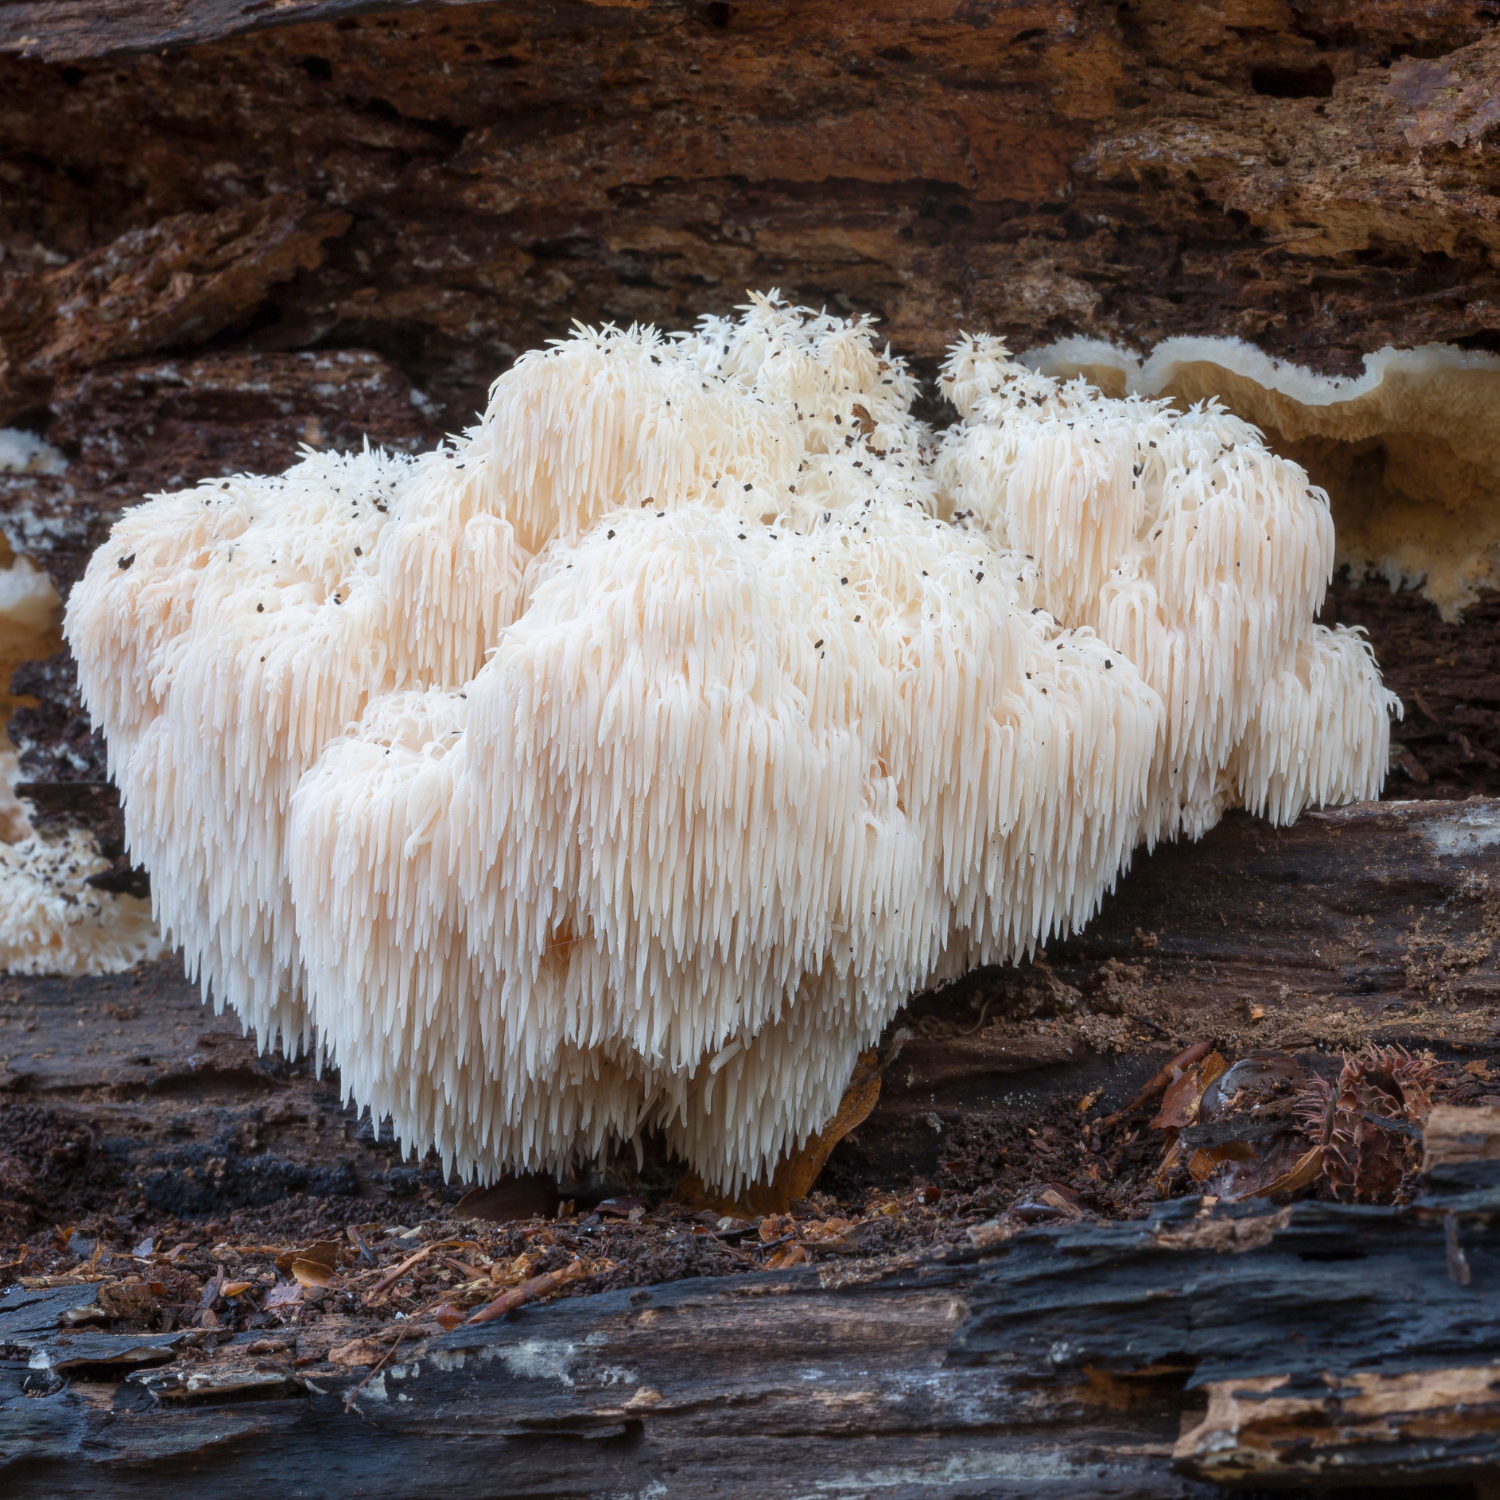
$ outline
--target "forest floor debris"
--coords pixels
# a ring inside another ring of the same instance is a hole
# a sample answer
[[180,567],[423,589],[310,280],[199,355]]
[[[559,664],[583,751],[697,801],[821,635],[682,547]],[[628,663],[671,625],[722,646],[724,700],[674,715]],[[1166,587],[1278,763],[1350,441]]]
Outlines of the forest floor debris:
[[[245,1209],[204,1221],[152,1215],[136,1206],[38,1227],[35,1215],[0,1211],[0,1287],[31,1291],[77,1286],[82,1300],[65,1314],[71,1328],[149,1335],[192,1330],[192,1343],[147,1382],[158,1399],[221,1388],[222,1381],[379,1369],[398,1348],[467,1322],[497,1319],[530,1302],[705,1276],[824,1264],[835,1275],[862,1265],[869,1273],[955,1248],[986,1248],[1035,1223],[1138,1218],[1162,1198],[1202,1195],[1206,1202],[1258,1197],[1274,1205],[1309,1195],[1388,1204],[1409,1197],[1420,1163],[1423,1122],[1435,1104],[1493,1104],[1494,1075],[1485,1061],[1456,1062],[1375,1047],[1333,1058],[1261,1050],[1230,1060],[1205,1041],[1183,1050],[1123,1107],[1106,1113],[1091,1094],[1062,1103],[1025,1130],[1022,1172],[1003,1170],[1010,1146],[973,1139],[940,1169],[940,1180],[838,1195],[813,1189],[777,1213],[682,1201],[659,1176],[589,1201],[526,1178],[468,1194],[457,1203],[414,1203],[403,1221],[370,1217],[370,1201],[294,1195],[273,1209]],[[220,1345],[234,1368],[192,1376]]]

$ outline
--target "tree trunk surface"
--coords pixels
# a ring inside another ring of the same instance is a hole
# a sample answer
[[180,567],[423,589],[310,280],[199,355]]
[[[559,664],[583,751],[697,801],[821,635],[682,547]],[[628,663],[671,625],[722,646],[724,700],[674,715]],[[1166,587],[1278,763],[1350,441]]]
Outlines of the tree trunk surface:
[[[1309,814],[1285,830],[1237,813],[1199,842],[1142,851],[1088,929],[1037,957],[913,999],[875,1111],[836,1148],[819,1186],[841,1202],[887,1189],[938,1203],[927,1242],[858,1255],[812,1250],[810,1265],[596,1290],[445,1332],[426,1323],[364,1367],[330,1362],[327,1336],[205,1323],[132,1333],[91,1280],[33,1276],[0,1295],[0,1486],[6,1495],[562,1495],[1203,1496],[1222,1490],[1493,1496],[1500,1485],[1499,1172],[1500,1034],[1500,597],[1486,593],[1454,624],[1410,591],[1338,579],[1323,618],[1364,626],[1406,713],[1386,801]],[[65,473],[0,473],[0,566],[29,557],[66,593],[125,504],[220,473],[284,468],[303,446],[425,448],[473,420],[495,375],[576,320],[679,328],[768,287],[829,310],[868,312],[924,378],[928,415],[943,421],[931,376],[960,329],[999,332],[1018,351],[1076,334],[1144,350],[1174,334],[1241,335],[1277,358],[1343,377],[1384,345],[1500,350],[1496,12],[1480,0],[1175,3],[494,3],[356,0],[0,0],[0,425],[41,434],[69,460]],[[297,1202],[361,1204],[344,1219],[446,1222],[459,1191],[346,1108],[336,1076],[254,1048],[167,959],[112,978],[0,978],[0,1218],[15,1245],[98,1214],[286,1240]],[[1202,1041],[1231,1057],[1276,1050],[1323,1074],[1368,1042],[1423,1052],[1469,1078],[1467,1125],[1428,1125],[1424,1173],[1400,1204],[1132,1199],[1023,1225],[997,1210],[1041,1181],[1081,1181],[1090,1118],[1121,1109],[1174,1056]],[[1,704],[40,829],[88,828],[116,865],[105,887],[138,892],[100,742],[80,709],[71,661],[55,635],[32,641]]]

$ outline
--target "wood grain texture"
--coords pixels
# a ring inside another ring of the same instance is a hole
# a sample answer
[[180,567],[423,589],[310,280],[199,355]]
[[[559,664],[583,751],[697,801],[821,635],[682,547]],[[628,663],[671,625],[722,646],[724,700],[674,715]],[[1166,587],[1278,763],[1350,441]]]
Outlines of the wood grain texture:
[[[1492,1162],[1480,1176],[1434,1181],[1426,1198],[1406,1211],[1319,1204],[1223,1210],[1179,1199],[1136,1224],[1026,1230],[998,1247],[882,1266],[766,1273],[569,1299],[417,1343],[370,1378],[251,1361],[245,1335],[220,1345],[203,1330],[145,1338],[60,1329],[95,1295],[86,1287],[5,1294],[0,1308],[0,1468],[8,1495],[157,1494],[355,1494],[399,1500],[440,1490],[478,1496],[843,1493],[918,1496],[1189,1496],[1209,1493],[1203,1476],[1387,1483],[1493,1473],[1500,1419],[1494,1399],[1500,1191]],[[1458,1287],[1449,1274],[1443,1224],[1457,1215],[1474,1282]],[[1329,1417],[1363,1402],[1381,1428],[1327,1431]],[[1276,1448],[1266,1429],[1291,1430],[1294,1401],[1313,1441]]]
[[1465,101],[1484,94],[1496,65],[1488,9],[1477,0],[1362,5],[1356,25],[1338,0],[1299,5],[1055,4],[944,0],[878,5],[517,0],[503,4],[257,3],[193,0],[175,5],[11,2],[0,7],[0,135],[7,167],[8,271],[25,281],[183,215],[220,214],[277,194],[298,194],[355,220],[320,267],[267,292],[258,337],[282,346],[364,345],[392,355],[461,422],[508,359],[581,318],[681,326],[702,311],[728,311],[751,285],[880,315],[897,349],[932,360],[960,328],[986,327],[1027,345],[1072,332],[1148,345],[1171,333],[1242,333],[1278,353],[1342,373],[1382,344],[1461,338],[1487,347],[1500,323],[1492,166],[1480,143],[1493,124]]

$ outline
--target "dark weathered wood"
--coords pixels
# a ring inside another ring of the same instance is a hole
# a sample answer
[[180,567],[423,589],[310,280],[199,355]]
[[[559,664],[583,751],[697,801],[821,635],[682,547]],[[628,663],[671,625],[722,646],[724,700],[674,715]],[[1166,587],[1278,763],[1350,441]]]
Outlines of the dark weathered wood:
[[364,1195],[380,1206],[442,1183],[434,1165],[403,1162],[388,1132],[383,1136],[343,1101],[336,1073],[318,1076],[310,1060],[258,1054],[232,1014],[214,1016],[173,957],[121,976],[82,979],[0,978],[0,1121],[30,1109],[45,1112],[64,1157],[27,1166],[0,1140],[0,1221],[55,1223],[66,1214],[136,1203],[151,1215],[201,1216],[278,1203],[289,1194]]
[[[11,1496],[126,1495],[356,1494],[395,1500],[436,1491],[484,1496],[828,1493],[999,1496],[1190,1496],[1206,1478],[1370,1484],[1500,1475],[1500,1406],[1489,1389],[1500,1348],[1500,1175],[1493,1164],[1433,1183],[1418,1206],[1401,1210],[1310,1203],[1217,1210],[1191,1199],[1161,1206],[1143,1223],[1036,1229],[941,1260],[760,1274],[566,1300],[418,1343],[369,1377],[252,1358],[247,1335],[219,1347],[202,1331],[144,1339],[58,1329],[93,1297],[90,1287],[5,1295],[0,1313],[0,1473]],[[1243,1406],[1301,1401],[1301,1428],[1282,1450],[1237,1442],[1221,1419],[1231,1396]],[[1328,1416],[1376,1385],[1388,1392],[1377,1424],[1329,1431]],[[1444,1222],[1454,1214],[1472,1281],[1459,1286],[1451,1274]]]
[[[1310,814],[1285,830],[1238,813],[1197,843],[1171,845],[1142,856],[1082,934],[1047,947],[1044,964],[985,970],[914,1006],[916,1032],[887,1076],[880,1104],[853,1141],[838,1148],[834,1162],[872,1174],[884,1160],[933,1176],[950,1150],[954,1131],[983,1109],[1035,1114],[1046,1101],[1098,1093],[1100,1107],[1115,1107],[1164,1059],[1193,1041],[1213,1040],[1231,1056],[1257,1048],[1353,1050],[1370,1040],[1453,1054],[1490,1054],[1500,1044],[1500,801],[1481,799],[1462,803],[1381,803]],[[1070,1139],[1058,1146],[1063,1158],[1076,1149]]]

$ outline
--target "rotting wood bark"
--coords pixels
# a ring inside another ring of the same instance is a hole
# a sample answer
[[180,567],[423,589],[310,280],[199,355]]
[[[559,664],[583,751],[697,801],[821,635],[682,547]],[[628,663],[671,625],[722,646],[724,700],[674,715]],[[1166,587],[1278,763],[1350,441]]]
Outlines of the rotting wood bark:
[[751,284],[883,314],[896,346],[931,358],[960,327],[987,327],[1030,344],[1070,332],[1122,337],[1139,344],[1186,332],[1241,333],[1300,361],[1345,370],[1381,344],[1464,338],[1485,346],[1496,326],[1492,164],[1482,146],[1493,123],[1478,107],[1495,65],[1489,8],[1473,0],[1366,5],[1356,23],[1332,0],[1277,13],[1229,4],[1184,14],[1172,3],[975,6],[951,0],[912,6],[517,3],[501,5],[326,0],[277,6],[203,0],[177,7],[15,0],[0,9],[0,128],[9,162],[6,271],[26,285],[143,227],[294,191],[356,216],[320,268],[269,294],[263,347],[375,341],[454,403],[448,420],[463,420],[504,361],[579,317],[677,325],[701,310],[723,311]]
[[[573,1299],[422,1340],[367,1378],[281,1356],[256,1359],[247,1335],[220,1343],[204,1330],[145,1337],[83,1331],[96,1293],[89,1286],[7,1294],[0,1301],[0,1471],[12,1496],[134,1493],[245,1495],[315,1472],[317,1492],[409,1498],[416,1474],[441,1475],[440,1489],[479,1495],[669,1493],[689,1474],[693,1493],[764,1495],[822,1492],[1044,1496],[1198,1496],[1204,1481],[1426,1486],[1493,1473],[1499,1418],[1495,1278],[1500,1275],[1500,1171],[1489,1161],[1436,1167],[1422,1199],[1406,1210],[1305,1203],[1277,1210],[1179,1199],[1133,1225],[1040,1228],[940,1257],[699,1281]],[[1445,1225],[1456,1224],[1472,1280],[1455,1278]]]

